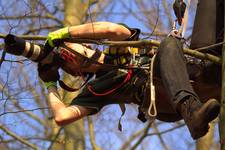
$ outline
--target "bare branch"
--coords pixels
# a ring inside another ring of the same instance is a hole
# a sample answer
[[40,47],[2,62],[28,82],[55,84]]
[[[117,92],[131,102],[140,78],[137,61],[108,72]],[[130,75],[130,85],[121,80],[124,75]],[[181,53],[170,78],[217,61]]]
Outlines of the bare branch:
[[22,113],[30,111],[36,111],[37,110],[50,109],[47,107],[43,108],[38,108],[30,109],[26,109],[15,111],[10,111],[1,113],[0,116],[2,116],[8,114],[15,114],[13,113],[17,114],[15,113],[21,113],[22,111]]
[[52,26],[42,26],[35,28],[31,28],[23,34],[25,35],[36,32],[40,31],[39,32],[42,30],[50,30],[55,29],[55,30],[61,27],[62,26],[54,25]]
[[[121,46],[119,47],[125,46],[123,47],[129,46],[136,47],[140,47],[144,48],[154,46],[159,47],[160,43],[159,41],[153,40],[148,40],[130,41],[100,41],[84,39],[71,39],[73,40],[68,40],[75,43],[87,43],[102,44],[110,46]],[[220,59],[222,58],[206,53],[202,53],[198,51],[189,49],[188,48],[184,48],[183,50],[185,54],[196,57],[196,58],[208,60],[213,62],[214,63],[221,65],[222,60]]]
[[132,140],[134,140],[144,132],[145,128],[142,128],[142,129],[135,133],[130,137],[129,136],[129,140],[127,140],[127,141],[123,143],[122,147],[119,149],[122,150],[128,149],[126,148],[131,145],[129,144],[134,141]]
[[[18,104],[16,99],[12,96],[9,96],[9,97],[11,101],[18,110],[19,108],[19,111],[21,111],[25,114],[27,115],[41,124],[46,126],[46,124],[42,119],[37,116],[33,114],[29,111],[24,111],[24,109]],[[5,91],[8,90],[1,85],[0,86],[0,91],[1,91],[6,95],[7,95],[9,94]]]
[[25,15],[19,16],[0,16],[0,20],[12,20],[27,19],[35,19],[33,18],[41,19],[39,18],[46,19],[50,19],[55,21],[61,25],[63,25],[63,22],[52,15],[51,14],[47,14],[44,16],[42,16],[38,14],[37,15],[33,14],[35,15],[27,15],[23,16]]
[[160,134],[161,135],[172,131],[182,127],[186,125],[185,124],[181,124],[177,126],[163,131],[162,132],[158,132],[150,133],[145,136],[148,136],[159,135]]
[[[169,150],[169,149],[166,144],[161,135],[162,134],[157,134],[158,137],[161,143],[165,150]],[[155,123],[153,123],[153,128],[156,133],[159,133],[159,131]]]
[[5,127],[3,126],[5,125],[0,124],[0,129],[4,131],[5,133],[14,138],[18,141],[35,150],[39,150],[38,149],[36,146],[36,145],[30,143],[24,139],[18,136],[14,133],[10,131],[10,130]]
[[[22,38],[26,40],[46,40],[47,37],[46,36],[42,36],[36,35],[35,36],[31,35],[19,35],[18,37]],[[5,38],[6,36],[6,34],[0,34],[0,38]]]
[[47,150],[51,150],[55,142],[57,142],[57,138],[58,138],[61,132],[64,128],[62,126],[61,129],[60,127],[55,135],[52,136],[54,137],[51,137],[51,141],[52,141],[48,148],[47,149]]
[[[75,43],[92,43],[102,45],[100,44],[111,46],[124,46],[140,47],[144,48],[154,46],[159,47],[160,43],[159,41],[153,40],[148,40],[130,41],[101,41],[86,39],[68,39],[67,41]],[[184,53],[197,58],[202,59],[208,60],[213,62],[214,63],[221,65],[222,60],[220,59],[222,58],[206,53],[202,53],[198,51],[189,49],[188,48],[184,48]],[[22,36],[17,36],[28,40],[46,40],[46,37],[44,36],[36,36],[24,35],[20,35]],[[3,38],[7,35],[1,34],[0,33],[0,38]],[[214,45],[210,45],[211,47],[218,46],[218,44]],[[220,45],[224,43],[219,43]]]
[[150,121],[147,126],[146,126],[143,134],[140,138],[133,146],[131,149],[131,150],[135,150],[137,147],[144,139],[147,135],[151,125],[152,125],[152,122]]
[[94,130],[93,122],[91,117],[87,117],[89,130],[90,140],[93,150],[101,150],[100,146],[99,148],[98,145],[96,143],[95,139]]

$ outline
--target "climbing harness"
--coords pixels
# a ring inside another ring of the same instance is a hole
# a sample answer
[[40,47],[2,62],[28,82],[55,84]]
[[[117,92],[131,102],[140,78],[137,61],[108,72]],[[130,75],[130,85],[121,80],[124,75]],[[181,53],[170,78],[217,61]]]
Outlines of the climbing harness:
[[98,96],[103,96],[108,95],[114,92],[118,89],[120,88],[131,79],[132,75],[132,70],[128,70],[127,74],[122,83],[121,83],[117,85],[111,89],[103,93],[99,93],[93,90],[95,89],[89,84],[87,85],[88,89],[93,95]]

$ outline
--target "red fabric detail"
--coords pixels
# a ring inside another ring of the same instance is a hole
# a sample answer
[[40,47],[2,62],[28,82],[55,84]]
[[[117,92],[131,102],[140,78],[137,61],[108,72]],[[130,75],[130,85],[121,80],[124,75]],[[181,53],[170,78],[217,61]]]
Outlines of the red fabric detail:
[[72,53],[64,48],[61,48],[60,50],[60,54],[64,60],[72,64],[76,63],[76,58],[75,54]]
[[131,79],[132,75],[132,70],[128,70],[128,72],[123,82],[110,90],[107,91],[103,93],[99,93],[95,92],[92,86],[91,85],[87,85],[88,89],[93,95],[98,96],[103,96],[108,95],[112,93],[121,87]]
[[[88,90],[94,95],[97,96],[103,96],[108,95],[112,93],[121,87],[131,79],[132,75],[132,71],[133,70],[129,69],[127,74],[123,82],[110,90],[107,91],[103,93],[99,93],[95,92],[92,86],[88,84],[87,85]],[[62,48],[61,47],[60,53],[64,60],[65,60],[71,63],[78,64],[76,58],[77,57],[73,54],[67,51],[66,49]],[[81,77],[85,83],[87,82],[82,74],[81,68],[79,68],[78,71],[77,70],[79,76],[81,76]],[[79,87],[78,90],[80,89]]]

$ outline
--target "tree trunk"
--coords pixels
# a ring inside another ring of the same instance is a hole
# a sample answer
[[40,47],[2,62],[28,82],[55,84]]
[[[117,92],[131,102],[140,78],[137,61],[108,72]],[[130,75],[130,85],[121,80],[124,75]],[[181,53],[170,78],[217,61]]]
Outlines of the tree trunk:
[[[222,65],[221,70],[222,68],[222,80],[221,101],[220,117],[219,126],[220,138],[221,150],[224,150],[225,148],[225,44],[223,44],[222,53]],[[224,41],[225,39],[225,31],[224,33]],[[224,12],[225,10],[225,9],[224,7]],[[223,6],[225,7],[225,5]],[[225,22],[225,18],[224,21]],[[225,25],[225,23],[223,24]]]
[[87,5],[89,5],[84,3],[83,4],[82,0],[64,0],[64,24],[67,26],[74,25],[78,25],[82,23],[87,12],[86,11],[88,7]]
[[[65,150],[84,150],[85,148],[85,139],[84,120],[82,119],[66,126],[65,129]],[[85,5],[82,1],[78,0],[74,1],[68,0],[64,0],[64,9],[65,13],[64,18],[64,22],[65,26],[77,25],[81,24],[84,19],[85,15],[86,15],[86,11],[85,6],[86,8],[89,7]],[[71,93],[73,92],[68,92],[64,93],[64,103],[69,104],[72,100],[73,98],[77,96],[77,92]],[[68,75],[65,75],[64,77],[64,81],[67,82],[67,81],[71,81]],[[78,83],[73,83],[76,84],[80,84]]]
[[210,123],[210,128],[207,134],[203,137],[196,141],[196,150],[211,150],[209,149],[213,148],[214,136],[215,123]]

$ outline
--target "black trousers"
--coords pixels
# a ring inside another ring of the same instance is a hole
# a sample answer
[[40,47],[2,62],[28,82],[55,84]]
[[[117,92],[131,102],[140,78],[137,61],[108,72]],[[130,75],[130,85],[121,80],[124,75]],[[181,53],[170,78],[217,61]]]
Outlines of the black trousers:
[[[221,42],[223,41],[224,25],[224,0],[199,0],[198,3],[196,14],[193,27],[191,44],[190,47],[192,49],[203,47],[217,43]],[[222,49],[222,45],[216,47],[207,49],[206,48],[205,52],[220,56],[222,52],[221,47]]]
[[[197,95],[194,91],[189,81],[189,77],[183,53],[182,46],[181,42],[177,39],[172,37],[166,37],[161,43],[156,57],[155,68],[155,75],[160,77],[162,80],[165,88],[167,92],[170,97],[172,106],[176,109],[178,103],[183,99],[188,96],[192,96],[198,99]],[[223,41],[224,23],[224,13],[223,8],[224,0],[199,0],[196,13],[193,30],[192,36],[191,47],[193,49],[206,46],[217,43]],[[218,83],[221,81],[221,67],[210,63],[201,71],[205,74],[205,82]],[[221,55],[221,46],[206,50],[205,52],[213,54],[219,56]]]
[[[224,38],[223,39],[224,33],[224,0],[198,0],[198,4],[192,33],[192,38],[190,48],[194,49],[211,45],[217,43],[222,42]],[[220,85],[221,85],[222,74],[221,73],[221,66],[208,62],[202,73],[204,74],[203,78],[205,83],[213,84],[216,83]],[[204,50],[204,52],[212,54],[217,56],[221,56],[222,52],[222,45],[215,47]]]
[[173,37],[166,37],[161,43],[159,47],[158,52],[156,56],[154,67],[155,71],[155,76],[157,76],[161,78],[165,88],[171,100],[171,103],[175,110],[176,110],[177,103],[178,103],[183,99],[188,96],[192,96],[196,98],[197,100],[197,95],[194,91],[189,81],[189,76],[188,74],[184,56],[183,52],[182,43],[177,39]]

